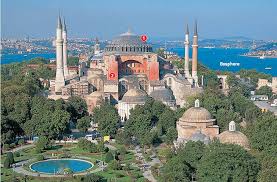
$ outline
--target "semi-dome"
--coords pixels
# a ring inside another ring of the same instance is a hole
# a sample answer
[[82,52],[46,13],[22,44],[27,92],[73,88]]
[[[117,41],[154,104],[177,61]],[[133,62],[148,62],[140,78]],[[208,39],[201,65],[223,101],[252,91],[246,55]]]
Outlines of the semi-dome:
[[126,31],[128,32],[122,34],[111,41],[111,43],[106,46],[105,51],[108,52],[152,52],[152,46],[146,42],[141,40],[141,37],[130,32],[130,30]]
[[226,143],[235,144],[239,145],[245,148],[245,149],[249,149],[249,147],[250,147],[248,138],[242,133],[236,130],[235,122],[233,121],[232,120],[229,124],[229,130],[227,131],[222,132],[218,137],[220,142],[222,143]]
[[163,88],[165,87],[161,88],[158,88],[153,91],[150,93],[150,97],[155,98],[153,99],[158,100],[162,102],[175,102],[175,99],[173,94],[171,90],[167,88]]
[[191,137],[189,140],[197,142],[198,141],[200,141],[204,143],[205,144],[206,144],[210,143],[210,139],[207,135],[203,134],[200,130],[197,130]]
[[122,99],[123,102],[134,103],[138,103],[145,102],[147,98],[148,97],[146,92],[140,89],[139,89],[133,88],[135,89],[131,89],[127,91],[124,95]]
[[212,116],[208,110],[204,108],[199,106],[199,101],[198,98],[195,102],[195,107],[189,108],[183,115],[180,119],[180,121],[187,122],[209,122],[214,121],[216,120],[212,118]]

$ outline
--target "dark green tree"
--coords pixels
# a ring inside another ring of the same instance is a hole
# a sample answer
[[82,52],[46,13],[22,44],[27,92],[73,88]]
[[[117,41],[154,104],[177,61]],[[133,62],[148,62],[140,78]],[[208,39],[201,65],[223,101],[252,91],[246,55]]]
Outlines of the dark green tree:
[[162,176],[163,174],[162,180],[165,182],[190,182],[191,180],[191,172],[189,168],[186,163],[184,163],[182,159],[180,157],[176,156],[167,161],[167,162],[164,166],[163,170],[162,171]]
[[110,152],[107,152],[105,159],[105,162],[108,163],[113,160],[114,160],[114,154],[113,156],[112,152],[108,151]]
[[101,107],[96,107],[93,112],[93,114],[94,122],[98,123],[98,129],[100,132],[102,136],[108,135],[113,137],[116,135],[117,129],[119,125],[119,118],[120,118],[116,109],[111,105],[107,103],[104,103],[99,106]]
[[254,157],[252,156],[245,150],[241,147],[237,145],[229,144],[220,144],[219,141],[211,144],[206,148],[198,166],[197,173],[197,181],[209,182],[212,181],[238,181],[236,182],[245,181],[251,181],[253,182],[257,180],[257,175],[260,168],[258,163]]
[[85,116],[77,120],[77,129],[82,132],[87,132],[88,129],[91,125],[91,121],[89,116]]
[[166,133],[166,143],[168,144],[172,144],[174,140],[176,140],[178,136],[178,135],[177,131],[175,127],[172,127],[168,128],[168,129]]
[[271,97],[273,93],[272,92],[272,88],[268,86],[263,86],[259,88],[256,92],[257,95],[266,95],[270,98]]
[[80,97],[76,96],[73,96],[69,98],[67,103],[66,104],[66,109],[71,115],[71,120],[72,118],[75,122],[78,118],[79,119],[87,114],[87,105],[85,101],[85,100]]

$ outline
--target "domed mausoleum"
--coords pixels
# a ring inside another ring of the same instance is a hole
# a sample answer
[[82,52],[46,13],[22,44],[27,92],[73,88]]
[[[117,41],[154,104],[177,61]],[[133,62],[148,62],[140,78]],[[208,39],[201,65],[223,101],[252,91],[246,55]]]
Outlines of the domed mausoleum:
[[244,134],[238,131],[236,131],[236,123],[233,121],[232,120],[229,124],[229,130],[227,131],[222,132],[218,137],[221,143],[225,143],[236,144],[241,146],[245,148],[245,149],[249,149],[250,147],[248,139]]
[[197,141],[206,140],[208,143],[210,139],[214,139],[219,133],[219,127],[213,123],[216,121],[214,120],[208,110],[200,106],[200,104],[198,98],[195,102],[195,106],[191,108],[189,108],[177,122],[177,127],[178,137],[177,141],[181,141],[185,142],[192,139],[196,139],[198,137]]
[[122,98],[123,99],[118,102],[118,110],[121,120],[122,123],[123,121],[124,123],[125,119],[129,119],[130,111],[130,110],[135,108],[136,105],[144,105],[148,96],[146,92],[140,89],[134,88],[127,91]]

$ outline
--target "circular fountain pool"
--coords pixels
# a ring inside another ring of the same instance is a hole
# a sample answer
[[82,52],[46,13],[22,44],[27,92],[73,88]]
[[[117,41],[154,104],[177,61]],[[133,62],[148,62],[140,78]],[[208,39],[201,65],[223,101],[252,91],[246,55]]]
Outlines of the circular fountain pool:
[[36,172],[38,172],[48,174],[63,174],[65,173],[64,169],[69,169],[74,173],[78,173],[83,172],[87,170],[92,168],[94,165],[90,162],[84,160],[76,159],[49,159],[51,160],[47,160],[36,162],[30,165],[30,169]]

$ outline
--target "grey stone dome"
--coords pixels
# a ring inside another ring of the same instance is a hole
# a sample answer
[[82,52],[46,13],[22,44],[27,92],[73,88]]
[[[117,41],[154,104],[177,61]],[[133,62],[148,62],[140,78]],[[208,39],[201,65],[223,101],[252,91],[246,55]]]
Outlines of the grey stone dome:
[[148,97],[146,92],[140,89],[133,88],[135,89],[131,89],[126,92],[122,98],[122,101],[128,103],[144,103],[146,101],[147,97]]
[[143,42],[139,36],[132,33],[128,30],[128,32],[124,33],[112,40],[110,44],[106,46],[105,51],[108,52],[152,52],[152,46],[146,42]]
[[204,134],[200,132],[202,131],[199,130],[197,131],[192,135],[190,139],[192,141],[196,141],[194,142],[199,141],[200,141],[204,143],[205,144],[206,144],[210,143],[210,138]]
[[155,98],[153,99],[158,100],[164,102],[175,102],[175,99],[173,94],[171,90],[167,88],[159,88],[157,89],[156,89],[150,93],[150,97]]

